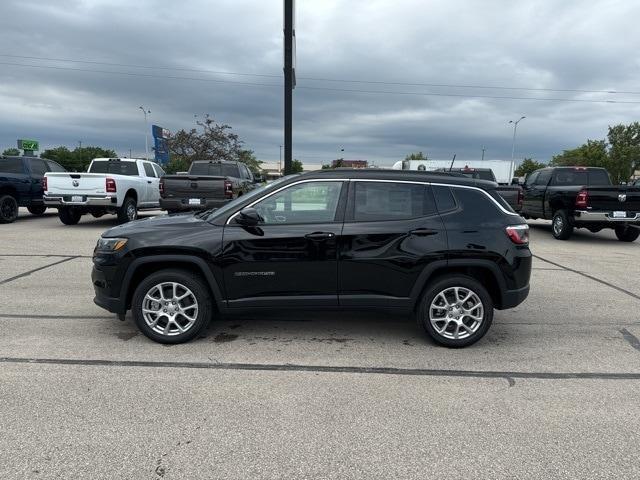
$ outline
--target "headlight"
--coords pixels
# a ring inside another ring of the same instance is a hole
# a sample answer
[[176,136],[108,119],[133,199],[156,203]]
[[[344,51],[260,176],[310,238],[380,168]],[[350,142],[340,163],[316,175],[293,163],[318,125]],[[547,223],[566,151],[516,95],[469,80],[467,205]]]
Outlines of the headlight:
[[127,238],[103,238],[99,238],[96,246],[94,251],[109,252],[115,252],[121,250],[126,244],[128,240]]

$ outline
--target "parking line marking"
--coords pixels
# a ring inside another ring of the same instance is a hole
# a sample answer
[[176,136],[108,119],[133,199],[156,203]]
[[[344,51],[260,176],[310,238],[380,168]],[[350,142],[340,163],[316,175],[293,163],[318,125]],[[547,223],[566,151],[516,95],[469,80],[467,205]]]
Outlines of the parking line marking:
[[43,257],[48,258],[52,257],[73,258],[92,258],[92,255],[76,255],[54,254],[0,254],[0,257]]
[[634,335],[625,328],[623,328],[619,330],[625,340],[635,349],[639,351],[640,351],[640,340]]
[[14,357],[0,357],[0,363],[27,364],[43,364],[77,366],[130,367],[175,368],[219,370],[266,371],[291,372],[331,373],[374,374],[443,377],[490,378],[507,379],[517,379],[567,380],[574,379],[616,380],[640,380],[640,373],[594,372],[538,372],[492,371],[454,370],[378,367],[334,366],[287,364],[261,364],[227,363],[181,362],[159,361],[138,361],[87,359],[24,358]]
[[534,257],[556,266],[568,271],[578,274],[586,278],[590,279],[607,286],[626,294],[636,299],[640,300],[640,296],[634,293],[615,285],[591,275],[579,271],[554,262],[546,259],[537,255],[531,255]]
[[72,256],[74,257],[65,258],[56,262],[28,271],[7,279],[0,281],[0,286],[10,282],[30,275],[36,272],[56,265],[67,262],[74,259],[79,258],[76,256]]
[[100,320],[110,320],[116,318],[115,314],[112,316],[98,316],[76,315],[62,315],[26,314],[10,314],[0,313],[0,319],[60,319],[89,320],[99,319]]

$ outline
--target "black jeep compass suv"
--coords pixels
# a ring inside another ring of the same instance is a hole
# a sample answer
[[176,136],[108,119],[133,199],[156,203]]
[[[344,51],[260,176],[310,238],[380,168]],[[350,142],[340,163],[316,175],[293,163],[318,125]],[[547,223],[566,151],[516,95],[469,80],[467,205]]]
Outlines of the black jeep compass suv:
[[194,338],[217,312],[231,312],[254,308],[401,309],[414,314],[435,342],[451,347],[462,347],[478,341],[490,328],[494,308],[505,309],[518,305],[528,296],[532,257],[528,245],[528,226],[496,192],[496,183],[435,173],[382,170],[335,169],[286,177],[241,197],[216,210],[148,218],[113,228],[104,233],[95,247],[92,279],[96,294],[95,304],[123,316],[130,308],[136,323],[145,336],[161,343],[180,343]]

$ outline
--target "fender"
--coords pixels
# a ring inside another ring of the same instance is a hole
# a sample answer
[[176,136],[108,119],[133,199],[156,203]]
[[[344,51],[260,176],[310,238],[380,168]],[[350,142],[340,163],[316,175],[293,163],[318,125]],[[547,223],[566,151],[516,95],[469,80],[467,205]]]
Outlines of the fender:
[[135,273],[141,266],[149,264],[156,264],[176,262],[192,264],[198,268],[204,276],[213,294],[215,302],[219,309],[226,307],[226,302],[216,279],[205,261],[200,257],[193,255],[154,255],[146,257],[140,257],[133,260],[128,268],[121,285],[120,298],[126,299],[130,297],[128,294],[131,281]]
[[488,269],[500,287],[500,295],[502,297],[506,288],[506,283],[502,273],[497,265],[493,261],[482,259],[450,259],[448,260],[440,260],[432,262],[426,266],[419,276],[410,294],[412,305],[416,306],[420,299],[420,295],[428,283],[434,272],[440,269],[455,268],[478,267]]

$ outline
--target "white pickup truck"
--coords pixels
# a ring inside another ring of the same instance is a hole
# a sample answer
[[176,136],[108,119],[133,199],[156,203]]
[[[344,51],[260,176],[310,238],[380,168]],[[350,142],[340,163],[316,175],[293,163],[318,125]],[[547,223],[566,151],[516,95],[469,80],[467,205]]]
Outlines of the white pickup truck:
[[138,210],[159,208],[159,179],[165,172],[154,162],[140,159],[96,158],[91,162],[87,173],[59,172],[49,172],[45,174],[43,199],[46,206],[57,208],[60,220],[67,225],[77,224],[83,214],[89,213],[98,218],[106,213],[117,214],[120,224],[137,219]]

